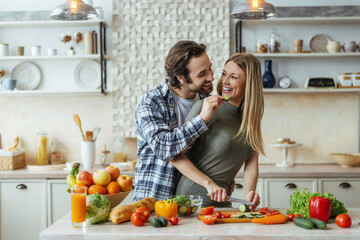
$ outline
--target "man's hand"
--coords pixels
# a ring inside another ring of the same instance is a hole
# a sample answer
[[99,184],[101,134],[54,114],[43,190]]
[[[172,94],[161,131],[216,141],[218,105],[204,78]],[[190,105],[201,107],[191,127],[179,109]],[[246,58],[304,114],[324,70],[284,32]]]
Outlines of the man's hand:
[[205,98],[203,104],[202,109],[199,115],[205,122],[208,122],[211,118],[215,111],[224,101],[224,97],[218,95],[215,95]]
[[244,199],[252,202],[256,205],[249,205],[251,211],[255,210],[256,208],[260,203],[260,199],[259,194],[254,192],[255,191],[249,191],[244,198]]

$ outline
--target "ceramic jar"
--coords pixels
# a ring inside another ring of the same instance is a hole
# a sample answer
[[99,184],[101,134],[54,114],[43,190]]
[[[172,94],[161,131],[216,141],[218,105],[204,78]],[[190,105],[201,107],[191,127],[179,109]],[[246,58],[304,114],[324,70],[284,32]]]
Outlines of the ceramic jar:
[[341,50],[341,44],[337,41],[329,41],[326,47],[327,51],[330,53],[339,53]]
[[342,47],[344,52],[355,52],[357,48],[357,45],[355,41],[346,41],[343,45]]

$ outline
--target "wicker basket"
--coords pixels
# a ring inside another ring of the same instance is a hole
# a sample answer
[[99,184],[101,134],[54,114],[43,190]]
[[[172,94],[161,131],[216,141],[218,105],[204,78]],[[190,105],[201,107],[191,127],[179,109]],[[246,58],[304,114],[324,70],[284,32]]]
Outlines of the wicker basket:
[[[106,197],[107,197],[110,203],[110,209],[111,209],[115,207],[123,201],[131,191],[131,190],[124,192],[120,192],[116,194],[112,194],[102,195]],[[70,196],[70,189],[68,189],[67,192]]]
[[360,164],[360,154],[358,153],[332,153],[331,156],[341,167],[354,167]]
[[14,170],[22,168],[26,166],[25,157],[25,151],[23,150],[18,150],[20,151],[8,152],[4,151],[0,152],[0,169],[1,171],[5,171]]

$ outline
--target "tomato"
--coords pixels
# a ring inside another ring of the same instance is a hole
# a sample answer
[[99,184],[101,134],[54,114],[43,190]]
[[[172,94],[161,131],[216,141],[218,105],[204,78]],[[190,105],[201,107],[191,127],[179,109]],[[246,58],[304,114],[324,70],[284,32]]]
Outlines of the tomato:
[[287,216],[288,220],[293,221],[294,217],[294,214],[293,213],[289,213]]
[[136,226],[140,226],[144,225],[145,221],[146,222],[145,218],[141,212],[134,212],[131,216],[131,223]]
[[207,215],[212,214],[214,210],[214,206],[209,206],[211,207],[208,207],[200,209],[201,216],[202,215]]
[[301,214],[297,214],[293,217],[295,218],[298,217],[302,217],[302,215]]
[[201,221],[206,224],[209,225],[214,224],[217,218],[218,217],[214,214],[209,214],[211,215],[205,215],[201,216]]
[[148,220],[150,216],[150,211],[145,207],[141,207],[137,209],[136,212],[140,212],[143,216],[145,218],[145,222],[148,221]]
[[266,207],[262,208],[259,210],[260,215],[261,214],[264,215],[268,212],[268,208]]
[[271,216],[278,215],[281,213],[279,212],[275,212],[271,214],[267,214],[267,216]]
[[216,214],[214,215],[216,215],[218,219],[222,218],[222,213],[218,211],[214,213]]
[[276,213],[276,210],[273,210],[271,209],[267,211],[271,214]]
[[336,216],[335,221],[336,225],[339,227],[343,228],[347,228],[351,227],[352,223],[350,216],[344,213],[342,214],[340,214]]
[[176,217],[172,217],[167,220],[173,225],[177,225],[179,221],[177,217],[175,216]]
[[231,216],[231,214],[229,213],[223,213],[224,218],[230,218]]
[[193,214],[190,207],[188,207],[186,212],[185,213],[186,216]]

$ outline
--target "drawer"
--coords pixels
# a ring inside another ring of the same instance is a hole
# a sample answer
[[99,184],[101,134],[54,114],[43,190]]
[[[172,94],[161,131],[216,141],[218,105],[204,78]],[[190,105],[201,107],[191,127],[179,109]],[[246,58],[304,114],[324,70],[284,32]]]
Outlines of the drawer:
[[[245,187],[244,182],[242,178],[237,178],[239,179],[235,179],[235,187],[234,191],[231,196],[236,198],[240,198],[243,199],[244,197],[245,191]],[[260,203],[259,207],[261,207],[264,205],[263,202],[264,198],[263,197],[263,188],[262,179],[259,178],[257,184],[256,191],[259,195],[260,197]],[[237,207],[241,204],[237,203],[232,203],[232,206],[235,208],[239,208]]]
[[329,179],[319,178],[319,189],[321,193],[323,193],[327,192],[332,194],[340,201],[344,203],[346,208],[353,207],[360,207],[360,202],[358,196],[360,196],[360,179]]
[[317,182],[316,178],[293,178],[289,179],[277,178],[264,178],[265,192],[265,206],[272,208],[290,208],[289,202],[289,198],[292,193],[298,188],[301,192],[305,187],[310,192],[317,192]]

